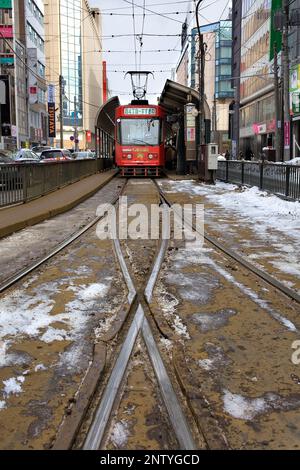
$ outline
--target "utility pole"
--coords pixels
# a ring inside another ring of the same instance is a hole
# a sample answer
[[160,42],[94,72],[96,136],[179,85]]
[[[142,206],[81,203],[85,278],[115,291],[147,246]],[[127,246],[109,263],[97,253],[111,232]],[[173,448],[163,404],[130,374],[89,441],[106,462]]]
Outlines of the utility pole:
[[74,98],[74,134],[75,148],[75,152],[78,152],[78,134],[77,117],[77,99],[75,95]]
[[216,96],[214,93],[213,107],[212,118],[212,122],[213,138],[213,142],[216,142],[217,124],[217,103]]
[[289,87],[289,50],[288,43],[289,21],[289,0],[283,0],[283,11],[284,17],[282,37],[282,81],[283,85],[282,89],[283,97],[283,122],[282,130],[284,143],[283,152],[283,160],[289,160],[290,156],[290,144],[289,148],[285,148],[285,144],[287,140],[290,140],[290,120]]
[[63,106],[64,86],[64,80],[62,75],[60,75],[59,78],[59,86],[60,106],[60,147],[63,148],[64,146],[64,133]]
[[274,42],[274,82],[275,104],[275,142],[276,156],[276,160],[282,160],[281,148],[282,140],[281,136],[282,130],[282,126],[279,127],[279,122],[281,125],[281,112],[280,114],[281,105],[279,87],[278,65],[278,61],[277,46]]
[[201,33],[199,19],[199,7],[203,0],[198,0],[196,7],[196,17],[198,33],[199,50],[198,53],[198,63],[199,85],[199,143],[200,145],[198,157],[198,168],[199,170],[199,165],[201,153],[201,145],[205,143],[204,140],[204,118],[205,120],[204,111],[204,83],[205,61],[205,49],[203,40],[203,36]]

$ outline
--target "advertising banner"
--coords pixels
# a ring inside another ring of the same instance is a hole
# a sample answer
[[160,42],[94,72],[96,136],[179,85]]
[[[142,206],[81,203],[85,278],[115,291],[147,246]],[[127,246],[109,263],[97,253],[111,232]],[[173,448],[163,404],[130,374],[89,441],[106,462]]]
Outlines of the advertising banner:
[[276,43],[276,50],[278,54],[281,51],[282,39],[282,33],[279,31],[275,30],[274,25],[274,14],[277,10],[281,10],[282,8],[282,0],[272,0],[271,5],[271,17],[270,38],[270,49],[269,54],[270,60],[271,62],[274,58],[274,46]]
[[55,107],[55,103],[48,103],[48,111],[49,119],[48,117],[49,129],[49,138],[55,138],[56,136],[56,118]]
[[290,71],[290,110],[291,114],[300,114],[300,64],[293,66]]

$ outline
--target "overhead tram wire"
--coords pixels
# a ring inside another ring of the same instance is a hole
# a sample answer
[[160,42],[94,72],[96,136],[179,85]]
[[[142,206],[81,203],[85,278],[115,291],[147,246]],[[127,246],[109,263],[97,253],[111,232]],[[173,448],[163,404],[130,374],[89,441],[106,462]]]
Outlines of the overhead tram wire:
[[[178,15],[182,14],[193,13],[192,9],[188,11],[180,11],[164,12],[164,15]],[[103,16],[131,16],[131,13],[115,13],[112,12],[108,13],[102,13]],[[148,13],[147,16],[158,16],[156,15],[160,13]],[[144,13],[140,14],[136,13],[135,16],[144,16]],[[169,19],[171,19],[170,17]]]
[[131,1],[132,9],[132,14],[133,26],[134,38],[133,36],[134,45],[135,63],[135,68],[137,68],[137,56],[136,39],[136,35],[135,18],[135,11],[134,4],[133,0]]
[[140,38],[140,47],[139,64],[139,69],[141,72],[142,55],[143,43],[144,29],[145,25],[146,11],[146,0],[143,0],[143,17],[142,26],[142,30]]
[[[13,47],[9,42],[4,36],[0,30],[0,35],[2,40],[6,43],[16,57],[20,60],[27,70],[29,70],[34,77],[42,82],[46,83],[46,85],[50,85],[50,84],[45,78],[38,75],[34,70],[30,68],[26,62],[25,62],[21,56],[19,56]],[[50,83],[52,84],[56,87],[58,86],[58,82],[57,84]],[[58,74],[57,74],[58,76],[60,75]]]
[[[190,0],[180,0],[182,1],[169,2],[157,3],[153,3],[147,5],[149,6],[165,6],[176,4],[189,4],[190,2]],[[125,7],[113,8],[107,8],[101,9],[101,14],[102,12],[118,10],[123,10],[131,8],[132,7],[127,7],[123,6]]]
[[[162,13],[154,11],[155,10],[150,10],[149,8],[145,8],[145,10],[158,16],[162,17],[171,21],[173,21],[182,24],[182,22],[173,18],[171,18],[167,16]],[[132,1],[128,0],[122,0],[125,2],[129,4],[133,4],[132,3],[137,7],[143,9],[143,6],[137,4]]]

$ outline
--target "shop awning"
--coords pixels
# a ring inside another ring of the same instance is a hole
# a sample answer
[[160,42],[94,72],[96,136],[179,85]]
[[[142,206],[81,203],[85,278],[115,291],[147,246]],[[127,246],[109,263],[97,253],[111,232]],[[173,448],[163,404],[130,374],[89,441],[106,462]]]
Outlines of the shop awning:
[[[177,113],[183,110],[184,106],[189,102],[194,103],[199,110],[199,93],[195,89],[187,87],[171,80],[167,80],[160,98],[159,104],[165,108],[168,113]],[[206,100],[204,102],[204,107],[205,119],[211,119],[211,115],[209,107]]]
[[120,102],[118,97],[114,96],[101,106],[96,117],[95,127],[103,130],[109,134],[113,136],[114,135],[115,121],[115,111],[118,106],[120,106]]

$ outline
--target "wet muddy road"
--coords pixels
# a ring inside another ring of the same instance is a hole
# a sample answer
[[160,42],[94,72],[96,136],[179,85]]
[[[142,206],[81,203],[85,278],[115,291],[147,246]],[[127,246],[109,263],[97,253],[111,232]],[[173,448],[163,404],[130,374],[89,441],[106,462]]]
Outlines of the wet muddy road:
[[[92,392],[84,386],[90,370],[95,373],[93,360],[96,348],[102,345],[104,349],[104,364],[95,393],[82,419],[81,427],[75,431],[73,448],[82,448],[135,315],[138,302],[142,304],[156,345],[181,410],[185,417],[195,449],[233,448],[238,449],[299,449],[300,369],[291,360],[293,341],[300,340],[299,306],[253,274],[207,244],[196,248],[182,241],[170,239],[149,306],[145,300],[144,291],[161,246],[161,240],[121,240],[121,251],[137,292],[137,299],[124,316],[124,306],[128,305],[128,290],[113,241],[98,239],[95,226],[60,254],[1,296],[0,308],[0,440],[2,449],[46,449],[54,445],[68,418],[77,413],[76,406]],[[178,449],[180,445],[141,329],[137,335],[128,363],[114,402],[101,444],[102,449]],[[139,203],[147,209],[160,202],[159,193],[152,180],[131,180],[124,189],[129,205]],[[93,217],[92,208],[109,199],[121,185],[119,180],[113,180],[113,185],[105,188],[108,192],[93,197],[88,217]],[[177,202],[190,202],[190,196],[163,183],[163,187],[173,191],[167,195]],[[285,279],[297,284],[295,277]],[[134,215],[130,215],[128,222],[134,222]],[[193,198],[201,202],[201,194]],[[226,230],[231,222],[226,218]],[[245,223],[244,234],[249,229]]]

